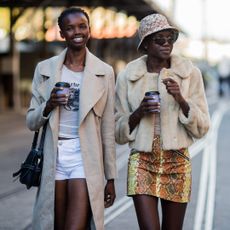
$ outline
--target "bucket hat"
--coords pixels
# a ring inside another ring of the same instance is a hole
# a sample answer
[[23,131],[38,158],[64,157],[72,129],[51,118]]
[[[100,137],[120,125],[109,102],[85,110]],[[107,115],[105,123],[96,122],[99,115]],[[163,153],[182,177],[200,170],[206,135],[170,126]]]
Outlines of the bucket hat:
[[169,24],[165,16],[164,16],[160,14],[152,14],[145,17],[140,21],[140,25],[138,31],[138,36],[139,34],[140,41],[137,48],[139,51],[141,48],[141,46],[144,39],[149,35],[160,31],[167,30],[169,29],[174,31],[177,37],[178,37],[179,32],[178,29],[170,25]]

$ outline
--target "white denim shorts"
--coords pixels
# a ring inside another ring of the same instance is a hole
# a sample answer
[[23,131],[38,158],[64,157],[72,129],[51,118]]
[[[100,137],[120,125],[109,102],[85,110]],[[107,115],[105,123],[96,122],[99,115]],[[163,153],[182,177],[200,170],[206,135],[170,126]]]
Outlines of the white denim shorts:
[[80,146],[80,142],[79,138],[74,138],[76,139],[58,140],[58,142],[57,161],[56,162],[56,173],[55,180],[63,180],[75,178],[85,178],[85,176],[82,158]]

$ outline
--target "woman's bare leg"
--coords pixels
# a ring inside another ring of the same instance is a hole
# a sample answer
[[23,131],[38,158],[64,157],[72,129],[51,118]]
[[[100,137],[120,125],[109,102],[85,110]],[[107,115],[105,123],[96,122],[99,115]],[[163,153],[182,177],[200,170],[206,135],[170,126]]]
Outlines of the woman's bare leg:
[[162,230],[182,230],[183,226],[183,223],[187,205],[187,203],[181,203],[164,200],[162,198],[161,202],[162,208],[162,217],[163,215],[162,222]]
[[139,226],[140,230],[160,230],[160,224],[158,210],[158,198],[153,196],[145,195],[134,195],[133,198],[135,208]]
[[85,179],[72,179],[68,180],[68,200],[66,218],[65,229],[72,230],[84,230],[88,229],[91,212],[89,199],[86,181]]
[[55,230],[63,230],[65,225],[65,221],[67,205],[67,180],[56,180],[55,183],[55,219],[54,223],[55,227]]

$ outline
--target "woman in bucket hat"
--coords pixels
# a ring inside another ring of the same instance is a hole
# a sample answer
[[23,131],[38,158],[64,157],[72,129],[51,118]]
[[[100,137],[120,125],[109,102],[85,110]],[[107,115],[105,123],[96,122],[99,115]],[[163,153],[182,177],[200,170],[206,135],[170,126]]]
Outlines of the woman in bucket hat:
[[[140,229],[161,229],[182,229],[186,206],[190,199],[191,189],[191,163],[188,148],[195,140],[202,137],[207,133],[210,124],[210,120],[201,72],[187,59],[171,54],[174,42],[178,39],[179,30],[171,26],[163,15],[159,14],[151,14],[141,20],[139,30],[140,42],[138,46],[138,50],[146,54],[128,64],[125,68],[118,76],[116,86],[116,95],[115,99],[116,113],[116,141],[120,144],[130,143],[129,144],[131,150],[128,165],[128,171],[127,194],[133,198],[138,221]],[[152,96],[145,96],[148,91],[157,91],[154,93],[160,97],[159,101],[151,100]],[[158,200],[160,200],[162,209],[162,223],[160,223],[158,211]]]

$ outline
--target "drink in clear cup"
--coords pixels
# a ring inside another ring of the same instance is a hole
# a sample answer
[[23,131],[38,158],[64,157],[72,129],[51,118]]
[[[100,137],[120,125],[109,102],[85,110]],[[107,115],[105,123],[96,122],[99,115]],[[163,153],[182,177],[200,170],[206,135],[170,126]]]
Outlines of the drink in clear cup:
[[[147,101],[151,102],[160,102],[160,95],[158,91],[149,91],[145,93],[145,97],[146,96],[152,97],[153,98]],[[153,110],[151,111],[153,112],[160,112],[160,109],[155,109]]]
[[55,87],[62,87],[63,89],[58,90],[57,89],[56,94],[64,94],[69,96],[69,94],[70,84],[66,82],[57,82],[55,85]]

